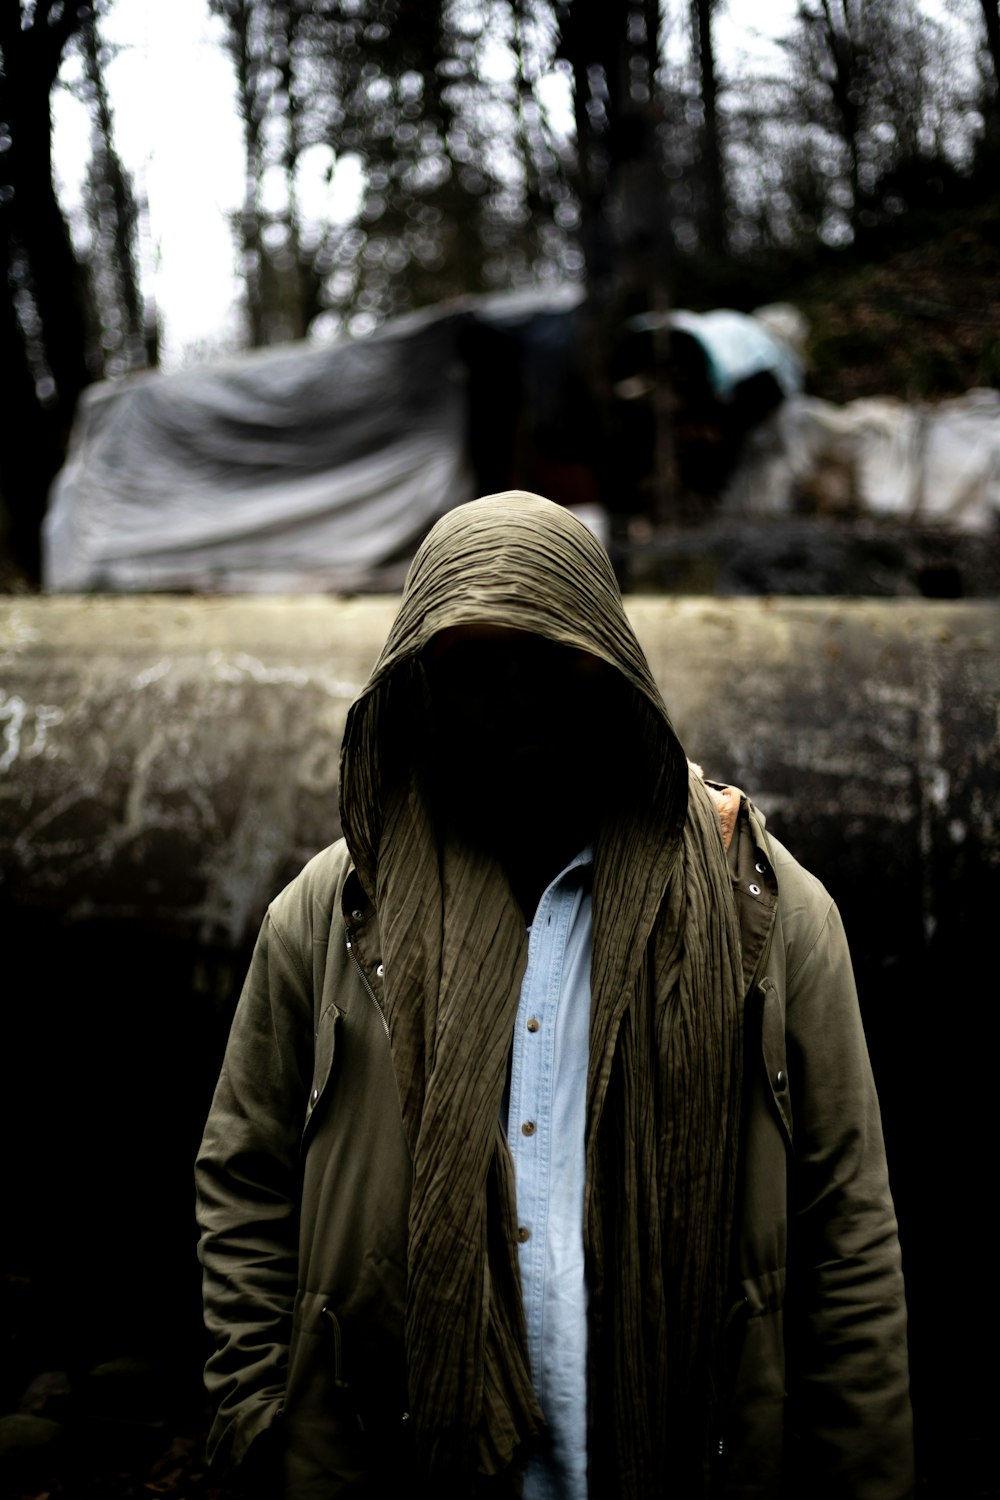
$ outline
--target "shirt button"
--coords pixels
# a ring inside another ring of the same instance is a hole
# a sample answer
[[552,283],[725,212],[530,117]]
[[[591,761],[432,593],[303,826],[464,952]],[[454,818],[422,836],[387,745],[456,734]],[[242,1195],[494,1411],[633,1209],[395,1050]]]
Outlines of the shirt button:
[[539,1029],[540,1024],[537,1018],[533,1017],[526,1022],[527,1030],[531,1033],[536,1033]]
[[522,1134],[526,1136],[532,1136],[535,1132],[536,1127],[534,1122],[530,1121],[525,1121],[521,1127]]
[[523,1244],[529,1240],[530,1236],[530,1229],[522,1225],[518,1230],[517,1235],[518,1241]]

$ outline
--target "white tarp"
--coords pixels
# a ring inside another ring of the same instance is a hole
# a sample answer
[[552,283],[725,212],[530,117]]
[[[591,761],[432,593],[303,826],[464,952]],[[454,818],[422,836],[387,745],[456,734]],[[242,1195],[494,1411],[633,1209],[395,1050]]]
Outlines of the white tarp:
[[1000,390],[973,389],[961,397],[913,406],[891,398],[865,398],[839,406],[804,395],[790,397],[748,439],[745,454],[726,491],[725,508],[739,514],[780,516],[798,509],[803,496],[827,496],[829,510],[851,510],[917,524],[939,524],[960,531],[986,534],[1000,522]]
[[472,494],[466,463],[463,373],[456,351],[456,319],[438,316],[403,319],[373,338],[321,347],[287,346],[209,367],[94,386],[84,397],[67,464],[56,480],[44,529],[44,584],[52,591],[189,590],[271,592],[396,586],[404,562],[437,516]]
[[91,387],[81,402],[66,464],[54,483],[43,533],[43,584],[49,591],[343,592],[398,588],[415,548],[438,516],[477,493],[470,427],[475,426],[476,458],[504,473],[504,452],[514,441],[511,395],[516,389],[550,425],[579,423],[579,412],[566,411],[580,288],[466,298],[387,324],[370,337],[323,346],[289,345],[170,375],[152,374]]

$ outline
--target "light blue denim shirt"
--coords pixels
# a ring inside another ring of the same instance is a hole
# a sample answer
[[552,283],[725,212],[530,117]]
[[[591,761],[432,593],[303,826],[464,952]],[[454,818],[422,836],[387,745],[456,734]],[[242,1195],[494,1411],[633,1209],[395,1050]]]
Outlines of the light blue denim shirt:
[[586,1366],[587,1358],[587,1307],[583,1239],[586,1086],[589,1053],[592,849],[587,848],[552,882],[542,896],[529,931],[529,948],[512,1045],[507,1132],[516,1172],[516,1200],[521,1239],[519,1257],[533,1383],[552,1437],[544,1453],[528,1464],[523,1500],[587,1500]]

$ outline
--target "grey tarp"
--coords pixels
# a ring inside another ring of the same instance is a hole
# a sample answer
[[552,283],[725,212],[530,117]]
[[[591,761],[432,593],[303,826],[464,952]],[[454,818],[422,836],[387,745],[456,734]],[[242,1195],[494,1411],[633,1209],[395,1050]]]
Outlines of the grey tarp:
[[[469,457],[469,351],[481,347],[469,333],[472,324],[519,344],[528,369],[552,344],[552,325],[568,323],[580,294],[571,288],[566,293],[468,299],[388,324],[370,337],[322,346],[290,345],[168,375],[153,374],[91,387],[81,404],[67,462],[54,484],[43,534],[43,582],[50,592],[180,590],[218,592],[347,591],[396,587],[418,542],[439,515],[478,492]],[[564,350],[570,339],[560,326],[555,343]]]

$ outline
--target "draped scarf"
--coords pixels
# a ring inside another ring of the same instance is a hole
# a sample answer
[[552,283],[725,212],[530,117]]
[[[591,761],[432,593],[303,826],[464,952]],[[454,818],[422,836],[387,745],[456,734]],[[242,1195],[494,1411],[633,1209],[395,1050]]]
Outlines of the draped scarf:
[[456,836],[430,806],[419,765],[428,712],[421,651],[438,631],[458,624],[487,623],[530,631],[599,657],[624,678],[621,784],[595,840],[584,1234],[588,1292],[588,1411],[590,1492],[625,1497],[697,1493],[718,1404],[718,1360],[732,1231],[741,1087],[741,969],[738,926],[716,809],[689,767],[622,602],[608,556],[589,530],[568,512],[540,497],[514,490],[457,507],[432,528],[411,566],[397,617],[368,683],[349,713],[341,757],[341,813],[344,832],[362,884],[378,910],[390,1045],[413,1172],[409,1219],[405,1349],[418,1475],[440,1496],[519,1492],[519,1466],[545,1425],[531,1382],[518,1269],[513,1166],[499,1116],[526,952],[524,919],[497,861]]

